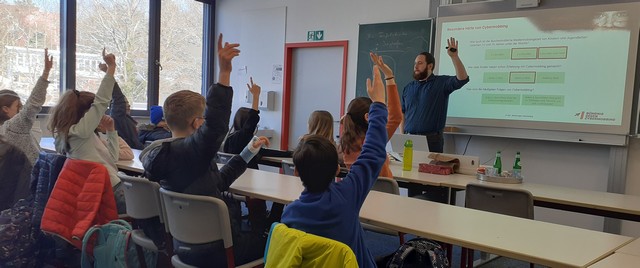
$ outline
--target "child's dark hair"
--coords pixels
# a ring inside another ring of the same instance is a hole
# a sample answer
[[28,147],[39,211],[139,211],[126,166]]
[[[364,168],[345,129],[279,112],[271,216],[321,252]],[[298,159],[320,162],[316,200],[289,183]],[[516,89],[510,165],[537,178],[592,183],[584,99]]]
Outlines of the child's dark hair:
[[368,127],[368,123],[365,118],[365,114],[369,112],[369,110],[372,100],[366,97],[359,97],[352,100],[349,104],[346,115],[344,117],[342,122],[343,126],[343,132],[340,141],[341,150],[345,153],[359,152],[361,149],[360,139],[364,138]]
[[301,179],[303,184],[310,193],[319,193],[327,190],[331,182],[334,181],[338,167],[338,155],[335,146],[327,139],[319,135],[307,135],[302,139],[293,153],[293,161],[296,169]]
[[14,91],[5,89],[6,90],[0,90],[0,124],[2,124],[6,121],[10,119],[8,115],[3,111],[2,107],[10,107],[17,99],[19,102],[20,98],[19,95],[15,92]]

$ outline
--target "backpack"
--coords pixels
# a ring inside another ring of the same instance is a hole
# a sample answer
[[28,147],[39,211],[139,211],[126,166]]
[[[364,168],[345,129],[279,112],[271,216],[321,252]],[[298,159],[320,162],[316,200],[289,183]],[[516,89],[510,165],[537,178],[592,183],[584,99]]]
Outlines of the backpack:
[[392,254],[386,266],[390,268],[408,268],[421,267],[444,268],[450,267],[449,262],[445,255],[443,248],[437,242],[424,238],[416,238],[408,241],[401,245],[396,252]]
[[[123,267],[128,267],[137,268],[141,267],[136,246],[131,240],[132,227],[129,223],[123,220],[115,220],[103,225],[96,225],[90,228],[85,235],[82,242],[82,248],[81,267],[85,268],[96,267],[94,268]],[[146,265],[146,267],[156,267],[157,253],[143,248],[144,256],[142,265]],[[97,232],[96,238],[93,243],[93,258],[88,256],[88,244],[91,244],[92,235]],[[93,265],[91,263],[91,259],[93,259]]]
[[31,267],[35,266],[35,259],[31,256],[34,255],[36,242],[35,235],[32,228],[31,218],[33,206],[33,202],[29,199],[20,199],[13,207],[2,211],[0,214],[0,267]]

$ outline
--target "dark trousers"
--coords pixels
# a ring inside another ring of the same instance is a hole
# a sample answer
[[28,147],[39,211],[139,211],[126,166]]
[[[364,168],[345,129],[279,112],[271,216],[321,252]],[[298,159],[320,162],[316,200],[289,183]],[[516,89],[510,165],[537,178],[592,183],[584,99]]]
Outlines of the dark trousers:
[[[432,201],[444,203],[448,203],[448,189],[444,187],[426,185],[422,185],[418,188],[414,188],[412,187],[408,189],[408,196],[415,196],[422,199],[426,199]],[[443,135],[441,131],[437,132],[431,133],[411,133],[409,134],[422,135],[426,137],[430,153],[431,152],[443,153],[444,139]],[[423,194],[423,190],[426,192]]]

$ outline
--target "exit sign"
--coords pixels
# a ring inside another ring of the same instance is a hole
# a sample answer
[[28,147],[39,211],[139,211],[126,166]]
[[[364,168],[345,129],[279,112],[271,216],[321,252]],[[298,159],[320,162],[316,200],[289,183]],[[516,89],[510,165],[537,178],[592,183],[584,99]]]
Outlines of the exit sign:
[[320,30],[316,31],[308,31],[307,37],[307,41],[320,41],[324,40],[324,32],[323,30]]

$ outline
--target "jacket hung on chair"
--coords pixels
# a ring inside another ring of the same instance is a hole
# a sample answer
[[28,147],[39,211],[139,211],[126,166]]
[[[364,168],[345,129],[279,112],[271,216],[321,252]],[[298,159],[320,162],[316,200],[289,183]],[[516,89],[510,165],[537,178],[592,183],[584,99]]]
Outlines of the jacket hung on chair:
[[42,219],[41,227],[42,231],[58,235],[80,249],[84,235],[89,228],[96,224],[103,224],[118,218],[117,210],[108,172],[104,166],[98,163],[83,160],[67,159],[59,176],[56,184],[47,203]]
[[273,226],[269,235],[269,240],[265,254],[265,268],[276,267],[298,267],[313,268],[334,267],[357,268],[358,264],[355,256],[352,250],[346,245],[340,242],[297,230],[280,223]]

